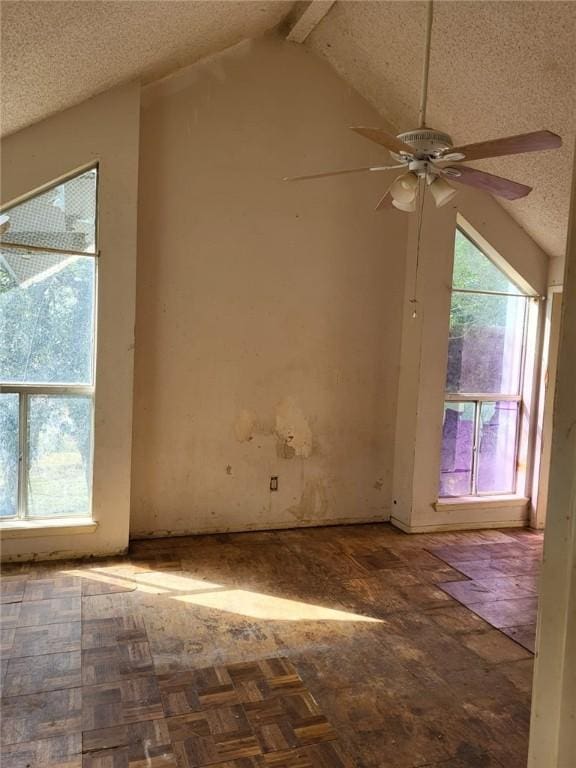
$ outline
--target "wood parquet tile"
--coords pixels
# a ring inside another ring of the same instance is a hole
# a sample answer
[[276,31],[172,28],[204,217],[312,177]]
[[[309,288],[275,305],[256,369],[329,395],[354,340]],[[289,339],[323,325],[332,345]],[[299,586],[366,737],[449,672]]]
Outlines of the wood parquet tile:
[[269,768],[354,768],[354,762],[344,751],[337,742],[329,742],[298,749],[277,752],[269,752],[264,757],[264,767]]
[[176,758],[172,747],[166,719],[158,719],[85,732],[83,736],[83,768],[144,768],[177,768]]
[[269,659],[258,662],[241,662],[219,667],[210,667],[198,670],[159,674],[158,680],[166,715],[176,715],[200,711],[211,707],[263,701],[285,694],[305,692],[304,685],[293,665],[286,659]]
[[[384,524],[137,541],[130,556],[103,561],[19,564],[4,571],[14,584],[5,592],[13,602],[2,604],[5,682],[2,704],[2,768],[79,768],[78,735],[83,734],[83,768],[353,768],[525,768],[532,671],[533,611],[542,537],[511,530],[407,536]],[[63,660],[80,657],[81,685],[74,665],[67,667]],[[55,685],[74,687],[28,693],[22,691]]]
[[261,754],[260,746],[241,707],[237,705],[229,707],[220,707],[197,713],[193,713],[167,718],[171,740],[180,765],[184,768],[195,768],[222,762],[257,756]]
[[59,624],[69,622],[80,621],[81,617],[81,601],[79,597],[63,598],[33,601],[24,601],[20,604],[21,608],[17,622],[17,627],[32,626],[38,626],[50,624]]
[[4,658],[9,655],[11,651],[13,646],[15,630],[13,629],[0,629],[0,658]]
[[16,602],[14,603],[8,603],[0,604],[0,626],[4,629],[10,629],[17,626],[21,610],[21,602]]
[[30,742],[18,743],[5,746],[2,751],[2,768],[82,768],[82,756],[81,752],[82,740],[80,732],[74,734]]
[[537,589],[536,578],[530,574],[520,576],[500,576],[493,578],[486,578],[469,581],[452,582],[441,585],[441,589],[465,605],[470,606],[475,603],[486,602],[502,599],[504,595],[508,599],[531,597],[537,595]]
[[240,703],[240,697],[225,667],[162,674],[158,676],[158,682],[165,711],[167,715],[177,715],[200,711],[211,706],[235,705]]
[[153,672],[153,663],[148,643],[147,641],[133,642],[118,642],[116,646],[86,649],[82,651],[82,684],[87,685],[92,685],[120,680],[137,674]]
[[148,641],[144,622],[141,616],[135,614],[124,616],[107,618],[85,619],[82,623],[82,649],[88,649],[103,648],[126,642],[140,643]]
[[468,606],[472,611],[498,629],[502,628],[529,624],[536,625],[538,601],[537,597],[526,597],[528,598],[506,599],[501,599],[483,603],[475,603]]
[[172,739],[179,759],[186,765],[200,766],[255,757],[273,751],[283,751],[336,739],[336,734],[305,687],[294,666],[286,659],[274,658],[255,662],[243,662],[217,668],[209,668],[177,675],[160,675],[159,682]]
[[1,702],[2,715],[1,722],[2,745],[41,740],[58,736],[67,736],[81,732],[82,688],[74,688],[3,698]]
[[3,696],[20,696],[25,694],[79,687],[82,683],[80,650],[67,652],[50,654],[33,657],[10,658],[4,682]]
[[87,621],[95,619],[102,619],[119,618],[129,620],[132,618],[137,622],[140,618],[138,614],[138,604],[135,600],[135,595],[133,591],[127,592],[82,596],[82,620]]
[[542,534],[534,534],[510,536],[512,543],[496,543],[477,545],[454,545],[432,549],[433,553],[464,573],[470,580],[439,584],[440,588],[524,648],[533,653],[535,645],[538,581],[541,560]]
[[0,603],[11,603],[20,602],[23,598],[27,580],[27,576],[12,575],[14,576],[2,576],[0,579]]
[[28,579],[24,592],[23,601],[37,601],[62,598],[79,598],[81,594],[81,581],[77,577],[69,576],[56,576],[52,578]]
[[532,623],[526,625],[502,627],[501,630],[505,635],[513,639],[517,643],[529,651],[533,654],[535,652],[536,634],[536,623]]
[[142,675],[122,680],[98,685],[84,686],[83,691],[82,718],[82,730],[87,731],[134,723],[141,721],[161,719],[164,715],[158,686],[154,675]]
[[250,702],[244,705],[245,712],[259,742],[262,752],[278,751],[336,739],[337,735],[321,711],[317,703],[308,692],[277,697],[271,701]]
[[81,621],[76,621],[57,624],[49,624],[41,626],[34,626],[20,627],[15,630],[14,641],[10,654],[11,657],[25,657],[49,654],[57,650],[63,652],[80,650],[81,630]]

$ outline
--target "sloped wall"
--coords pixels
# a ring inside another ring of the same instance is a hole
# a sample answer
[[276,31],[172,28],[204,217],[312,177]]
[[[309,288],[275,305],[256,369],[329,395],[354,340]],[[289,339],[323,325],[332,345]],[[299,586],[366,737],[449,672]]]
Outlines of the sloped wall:
[[[388,174],[366,174],[295,184],[282,183],[283,175],[388,162],[386,152],[346,130],[352,124],[382,124],[382,119],[325,64],[299,47],[273,37],[241,45],[145,90],[142,114],[131,532],[133,536],[206,531],[239,530],[389,519],[407,218],[398,212],[374,213],[373,208],[391,180]],[[278,477],[278,491],[270,491],[270,477]]]

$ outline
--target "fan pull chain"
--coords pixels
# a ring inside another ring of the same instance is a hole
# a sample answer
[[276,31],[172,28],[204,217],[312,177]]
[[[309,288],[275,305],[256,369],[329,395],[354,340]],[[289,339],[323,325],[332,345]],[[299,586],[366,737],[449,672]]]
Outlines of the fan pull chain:
[[418,290],[418,280],[420,256],[421,238],[423,219],[424,208],[426,188],[426,178],[419,178],[419,194],[418,227],[417,234],[416,257],[413,290],[412,298],[408,301],[413,305],[412,319],[417,319],[417,306],[419,302],[417,298]]

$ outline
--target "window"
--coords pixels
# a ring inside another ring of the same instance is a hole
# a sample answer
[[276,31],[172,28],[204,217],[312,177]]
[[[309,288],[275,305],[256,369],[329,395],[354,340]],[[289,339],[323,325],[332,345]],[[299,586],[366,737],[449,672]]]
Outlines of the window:
[[529,298],[459,229],[456,236],[450,323],[448,363],[444,412],[440,486],[440,497],[450,497],[511,494],[516,492],[516,470],[522,397],[524,352]]
[[92,168],[3,211],[0,219],[0,519],[89,516],[91,512],[96,280],[96,225],[97,169]]

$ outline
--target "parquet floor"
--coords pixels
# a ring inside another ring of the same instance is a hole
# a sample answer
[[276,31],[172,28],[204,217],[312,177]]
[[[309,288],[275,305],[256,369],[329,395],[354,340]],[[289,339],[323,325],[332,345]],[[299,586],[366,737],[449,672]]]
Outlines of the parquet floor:
[[6,565],[0,581],[2,679],[1,768],[380,768],[526,768],[534,628],[541,535],[522,530],[407,536],[384,524],[134,542],[129,556],[107,560]]

